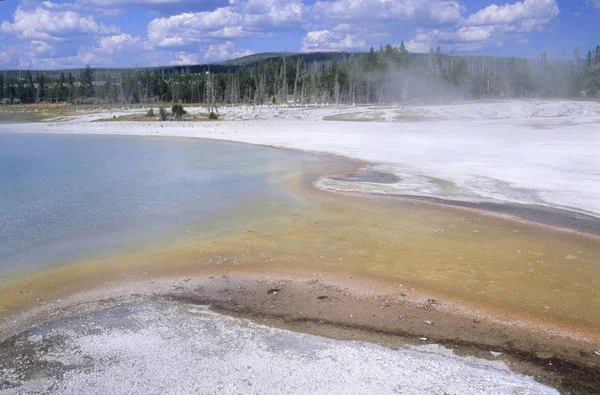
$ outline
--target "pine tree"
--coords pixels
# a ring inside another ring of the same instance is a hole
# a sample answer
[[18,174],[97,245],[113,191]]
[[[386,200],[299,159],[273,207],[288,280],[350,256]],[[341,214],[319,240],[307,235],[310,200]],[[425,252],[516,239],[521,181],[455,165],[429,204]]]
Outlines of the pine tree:
[[72,73],[70,71],[67,77],[68,89],[68,97],[69,101],[73,101],[74,98],[75,100],[75,93],[76,95],[75,88],[75,81]]
[[402,39],[401,44],[399,50],[400,54],[400,58],[399,60],[401,69],[402,68],[406,68],[410,65],[411,59],[410,54],[405,45],[404,41]]
[[93,72],[90,66],[88,65],[87,65],[83,72],[82,79],[81,83],[82,95],[87,98],[92,97],[94,94],[93,76]]
[[0,100],[1,100],[5,97],[4,94],[4,74],[0,72]]
[[46,78],[44,74],[38,74],[37,79],[37,101],[43,101],[47,98],[46,83]]
[[27,69],[25,76],[25,86],[23,90],[22,91],[21,101],[27,103],[33,103],[35,100],[35,86],[31,72]]
[[57,101],[61,101],[63,102],[67,100],[68,96],[68,89],[65,84],[66,84],[66,78],[64,72],[61,72],[59,78],[58,83],[56,89],[56,99]]

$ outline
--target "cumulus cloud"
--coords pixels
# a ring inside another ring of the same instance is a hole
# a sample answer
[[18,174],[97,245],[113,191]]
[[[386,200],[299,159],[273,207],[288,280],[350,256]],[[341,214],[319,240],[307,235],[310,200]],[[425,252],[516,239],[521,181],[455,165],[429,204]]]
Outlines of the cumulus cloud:
[[[529,33],[546,29],[556,21],[560,11],[556,0],[511,0],[506,4],[497,0],[468,15],[462,3],[466,0],[188,0],[104,0],[36,1],[22,1],[8,20],[0,22],[0,66],[13,65],[21,67],[25,64],[52,65],[91,62],[95,65],[131,64],[133,58],[139,64],[186,64],[232,58],[249,54],[248,49],[238,49],[236,42],[267,38],[282,32],[292,32],[303,40],[290,45],[288,50],[317,51],[360,50],[391,41],[400,28],[416,31],[416,35],[405,44],[411,52],[426,52],[439,45],[443,50],[476,51],[510,42],[525,43]],[[142,8],[151,12],[143,14],[147,22],[145,31],[130,30],[129,26],[115,27],[115,23],[126,18],[112,18],[119,12],[138,12]],[[592,6],[600,7],[600,0],[585,0]]]
[[[411,40],[406,43],[406,47],[409,52],[416,53],[426,53],[430,51],[433,47],[433,41],[432,37],[428,34],[423,32],[419,32],[415,37],[415,38]],[[437,31],[432,31],[433,34],[437,33]]]
[[528,32],[541,29],[557,17],[560,11],[556,0],[526,0],[512,4],[505,4],[501,6],[494,4],[484,8],[469,16],[465,21],[465,25],[476,26],[485,26],[504,25],[506,29],[524,32]]
[[218,7],[226,6],[230,4],[230,0],[72,0],[83,9],[90,10],[103,15],[118,15],[126,12],[132,9],[142,9],[157,13],[164,15],[174,15],[186,12],[196,12],[213,10]]
[[347,33],[326,30],[308,32],[302,43],[302,51],[308,52],[313,51],[331,51],[356,50],[365,49],[367,46],[366,42],[355,37]]
[[208,61],[219,61],[242,57],[247,56],[253,54],[253,52],[249,50],[245,49],[237,49],[235,43],[231,41],[220,44],[213,44],[209,45],[207,50],[205,53],[204,59]]
[[230,6],[218,8],[212,11],[179,14],[168,17],[154,19],[148,25],[148,37],[150,42],[160,47],[176,47],[201,42],[209,42],[215,39],[222,39],[227,40],[249,36],[261,36],[279,29],[302,23],[304,19],[305,6],[298,0],[287,1],[283,0],[250,0],[242,2],[232,0]]
[[112,54],[123,51],[125,49],[135,47],[139,45],[141,41],[140,37],[133,37],[128,34],[119,34],[121,35],[116,35],[104,37],[99,41],[99,46],[98,50],[108,54]]
[[176,53],[175,58],[169,63],[172,65],[190,65],[197,64],[199,63],[197,55],[188,53],[181,51]]
[[77,35],[90,35],[111,34],[118,33],[120,29],[115,26],[108,26],[102,23],[97,22],[92,16],[86,16],[74,11],[68,9],[63,5],[53,3],[46,1],[39,6],[33,9],[29,9],[19,6],[16,10],[13,16],[13,22],[3,21],[0,25],[0,33],[15,36],[20,39],[25,40],[62,41]]
[[38,3],[29,4],[25,1],[17,7],[9,20],[5,20],[0,23],[0,50],[3,54],[1,65],[14,67],[49,68],[63,67],[73,61],[82,62],[88,60],[80,56],[81,47],[104,37],[117,35],[121,32],[118,27],[98,21],[94,16],[82,13],[74,3],[55,3],[48,1]]
[[224,38],[243,37],[245,34],[241,28],[242,16],[227,6],[226,8],[219,8],[211,12],[190,13],[186,13],[166,18],[160,18],[152,20],[148,26],[148,38],[151,43],[161,47],[165,47],[182,46],[187,44],[207,41],[210,38]]
[[421,32],[407,44],[408,49],[415,52],[426,52],[435,46],[441,46],[446,50],[451,49],[465,52],[472,51],[479,51],[489,47],[498,47],[504,45],[505,40],[521,43],[528,39],[522,35],[534,31],[541,31],[556,20],[560,12],[556,0],[525,0],[511,4],[498,5],[493,4],[481,9],[457,22],[455,26],[439,29],[435,29],[429,32]]
[[469,42],[478,41],[486,41],[492,38],[492,36],[495,30],[493,26],[469,26],[465,27],[462,27],[452,32],[441,32],[436,35],[443,40],[448,41],[465,41]]
[[460,19],[463,7],[457,1],[449,0],[340,0],[328,1],[318,0],[313,7],[313,14],[316,19],[322,21],[346,21],[358,23],[396,22],[402,20],[415,20],[423,22],[448,23],[455,22]]

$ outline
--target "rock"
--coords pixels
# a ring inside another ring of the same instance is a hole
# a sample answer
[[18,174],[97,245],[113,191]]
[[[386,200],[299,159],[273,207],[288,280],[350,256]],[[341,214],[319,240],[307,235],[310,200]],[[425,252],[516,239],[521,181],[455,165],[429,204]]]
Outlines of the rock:
[[320,300],[325,300],[329,299],[329,297],[325,295],[321,295],[323,296],[318,296],[317,299]]
[[596,356],[600,356],[600,350],[596,350],[598,351],[594,351],[594,353]]
[[424,323],[428,325],[433,325],[433,322],[429,320],[424,321]]
[[426,337],[422,337],[420,338],[418,339],[422,341],[427,341],[428,339]]
[[268,295],[275,295],[279,293],[282,289],[280,288],[272,288],[274,289],[269,289],[267,292]]
[[502,352],[498,352],[490,351],[490,353],[492,356],[497,358],[498,357],[504,354]]
[[428,299],[427,301],[428,303],[433,305],[436,304],[437,304],[437,300],[433,299]]

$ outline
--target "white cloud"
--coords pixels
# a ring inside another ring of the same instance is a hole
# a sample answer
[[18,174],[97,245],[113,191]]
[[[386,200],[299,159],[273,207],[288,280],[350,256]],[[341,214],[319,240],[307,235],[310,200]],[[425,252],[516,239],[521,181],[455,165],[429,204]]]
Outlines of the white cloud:
[[211,12],[186,13],[165,18],[160,18],[152,20],[148,25],[148,38],[151,43],[160,47],[182,46],[187,44],[207,41],[209,37],[224,37],[228,38],[237,37],[242,37],[245,33],[239,28],[242,21],[242,16],[234,11],[229,7],[219,8]]
[[124,49],[129,48],[140,45],[141,37],[133,37],[128,34],[119,34],[121,35],[116,35],[104,37],[99,41],[99,46],[98,50],[108,54],[112,54],[123,51]]
[[418,53],[428,53],[433,47],[433,41],[431,36],[423,32],[419,32],[414,39],[411,40],[406,43],[406,47],[409,52]]
[[347,33],[327,30],[322,30],[320,31],[314,31],[308,32],[303,41],[302,51],[308,52],[311,51],[331,51],[350,50],[365,49],[367,45],[364,40],[360,40]]
[[328,1],[318,0],[314,6],[312,14],[314,18],[322,22],[337,22],[348,21],[372,24],[380,22],[395,22],[403,20],[413,20],[425,22],[446,23],[457,22],[460,18],[463,7],[457,1],[451,0],[340,0]]
[[189,65],[201,63],[198,60],[197,55],[184,52],[177,52],[176,55],[175,59],[170,62],[171,65]]
[[3,55],[0,60],[0,64],[7,67],[30,68],[52,68],[86,64],[91,58],[84,56],[85,52],[82,47],[98,40],[102,40],[107,36],[118,36],[120,32],[119,27],[104,24],[91,15],[82,13],[74,3],[55,3],[48,1],[38,3],[23,3],[17,7],[12,16],[12,20],[4,20],[0,25],[0,51]]
[[68,56],[62,56],[58,55],[53,47],[44,42],[36,41],[25,43],[21,43],[5,47],[0,52],[0,64],[14,68],[27,69],[51,69],[67,67],[79,67],[86,64],[84,59],[79,57],[79,54]]
[[231,2],[240,5],[236,10],[244,16],[244,23],[250,27],[257,27],[263,25],[267,25],[273,27],[304,23],[306,15],[306,7],[302,0],[249,0],[246,2]]
[[494,31],[495,30],[493,26],[468,26],[466,27],[462,27],[453,32],[449,33],[442,33],[438,34],[438,37],[446,41],[486,41],[492,38]]
[[127,4],[132,5],[161,5],[170,4],[185,3],[187,0],[80,0],[81,3],[88,4],[92,4],[100,6],[111,6]]
[[[362,50],[391,40],[399,30],[414,29],[419,33],[405,44],[411,52],[426,52],[439,45],[444,50],[473,51],[502,45],[506,42],[527,43],[528,33],[546,29],[556,20],[560,12],[556,0],[507,0],[513,2],[488,5],[467,16],[461,0],[316,0],[315,5],[308,5],[309,0],[65,0],[71,2],[23,0],[10,19],[0,22],[0,66],[33,67],[61,67],[89,63],[96,65],[166,64],[187,64],[245,56],[251,51],[236,48],[236,40],[271,37],[280,32],[293,32],[302,37],[301,50],[306,51]],[[119,12],[134,12],[142,7],[157,17],[148,22],[145,33],[111,25],[107,17]],[[600,0],[584,0],[591,6],[600,7]],[[295,42],[286,49],[295,50],[299,44]]]
[[464,24],[471,26],[485,26],[504,25],[507,30],[525,32],[529,32],[535,30],[539,30],[552,21],[559,15],[559,7],[555,0],[526,0],[512,4],[505,4],[501,6],[494,4],[484,8],[471,15],[465,20]]
[[148,25],[148,36],[151,43],[160,47],[170,47],[183,46],[195,43],[204,43],[219,39],[229,40],[254,35],[264,35],[283,27],[301,24],[304,19],[305,5],[299,0],[286,1],[282,0],[249,0],[244,2],[232,1],[230,6],[218,8],[212,11],[185,13],[164,18],[158,18],[151,21]]
[[20,6],[17,8],[13,16],[13,22],[3,21],[0,25],[0,33],[7,35],[12,35],[22,40],[62,41],[76,36],[85,35],[95,35],[114,34],[119,32],[118,28],[114,26],[106,26],[105,24],[97,22],[92,16],[86,16],[74,11],[68,9],[68,5],[57,4],[46,1],[39,6],[33,9],[24,8]]
[[253,52],[249,50],[245,49],[237,49],[234,42],[229,41],[222,44],[213,44],[209,45],[204,57],[205,60],[210,61],[218,61],[225,60],[247,56],[253,54]]
[[408,50],[415,52],[426,52],[434,47],[441,46],[444,51],[453,50],[465,52],[482,50],[489,47],[498,47],[503,45],[506,40],[523,44],[527,38],[522,35],[533,31],[540,31],[553,22],[560,13],[556,0],[525,0],[523,1],[499,6],[495,4],[487,6],[459,21],[452,27],[446,27],[428,32],[421,32],[412,40],[407,43]]
[[591,6],[596,8],[600,9],[600,0],[590,0],[589,3]]

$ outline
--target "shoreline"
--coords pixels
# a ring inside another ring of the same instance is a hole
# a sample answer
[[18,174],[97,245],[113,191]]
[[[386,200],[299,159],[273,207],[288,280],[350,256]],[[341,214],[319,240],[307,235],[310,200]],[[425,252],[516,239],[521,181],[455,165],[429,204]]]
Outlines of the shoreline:
[[[336,155],[369,163],[379,163],[378,167],[406,180],[402,183],[391,184],[385,189],[388,193],[415,196],[436,196],[445,200],[471,200],[505,203],[535,204],[600,216],[598,176],[593,170],[597,165],[596,153],[600,147],[600,137],[591,125],[600,122],[600,112],[596,112],[594,103],[559,101],[507,101],[500,107],[483,102],[417,107],[410,109],[424,112],[423,121],[395,123],[392,118],[410,107],[366,108],[371,112],[380,110],[386,112],[386,121],[366,123],[322,120],[326,115],[356,112],[360,109],[339,109],[335,107],[314,108],[303,112],[293,108],[270,109],[257,118],[248,118],[248,108],[234,107],[224,109],[224,122],[91,122],[98,118],[98,114],[72,116],[67,122],[45,122],[18,126],[20,132],[44,132],[64,134],[102,134],[205,138]],[[567,119],[560,116],[562,110],[574,114]],[[1,126],[0,131],[11,129]]]
[[[334,168],[337,170],[314,173],[304,173],[302,182],[305,187],[320,195],[339,196],[344,197],[357,198],[370,204],[374,199],[380,202],[388,201],[392,204],[405,202],[440,208],[443,211],[450,212],[459,211],[496,219],[511,224],[524,224],[537,229],[545,229],[555,232],[574,235],[596,241],[600,240],[596,234],[584,233],[567,227],[559,227],[536,221],[532,221],[522,217],[503,214],[515,208],[510,205],[498,205],[493,208],[496,210],[488,210],[479,208],[477,203],[472,205],[468,203],[448,201],[435,198],[422,198],[411,196],[381,195],[373,193],[338,192],[319,187],[316,185],[321,178],[334,177],[341,175],[355,174],[373,163],[334,154],[313,152],[290,148],[274,147],[260,144],[260,145],[283,151],[287,150],[302,152],[319,158],[325,162],[328,169]],[[418,287],[440,295],[449,296],[446,291],[436,290],[419,284]],[[520,214],[532,214],[531,207],[516,208]],[[146,137],[197,139],[203,137],[141,136]],[[282,181],[286,188],[296,188],[295,182]],[[551,208],[549,213],[544,212],[545,218],[551,220],[554,213]],[[565,212],[565,217],[580,215],[575,212]],[[498,306],[492,307],[490,304],[490,311],[498,312]],[[228,143],[243,144],[248,143],[227,140]],[[547,209],[540,206],[540,211]],[[27,274],[23,279],[29,278]]]
[[336,275],[325,274],[315,277],[296,274],[281,275],[216,271],[211,274],[180,278],[167,278],[151,281],[141,281],[71,296],[52,306],[41,307],[25,313],[17,320],[12,320],[12,328],[5,323],[0,325],[0,351],[13,336],[45,323],[96,312],[112,307],[164,298],[178,302],[197,305],[209,305],[215,312],[249,320],[262,325],[341,340],[357,340],[381,345],[393,349],[437,343],[459,355],[504,362],[515,372],[533,377],[539,382],[569,393],[592,393],[600,384],[600,359],[589,349],[596,343],[556,335],[539,336],[541,332],[517,327],[508,322],[502,323],[457,313],[452,304],[417,292],[404,293],[388,285],[373,280],[348,278]]
[[[197,136],[181,136],[113,133],[91,133],[86,132],[75,135],[88,136],[103,136],[171,139],[190,139],[223,142],[232,144],[251,145],[284,151],[292,151],[330,160],[334,162],[351,164],[356,169],[352,170],[345,169],[333,172],[323,173],[312,180],[314,189],[343,196],[371,197],[385,199],[393,199],[420,202],[448,208],[461,209],[471,212],[545,228],[600,240],[600,217],[589,213],[550,205],[501,202],[453,200],[448,198],[407,194],[383,193],[374,190],[360,191],[352,190],[346,191],[319,185],[321,181],[331,179],[336,180],[336,177],[357,177],[350,183],[379,183],[371,181],[362,181],[361,178],[366,168],[383,165],[382,164],[345,155],[326,152],[314,151],[298,148],[233,140],[215,137]],[[378,173],[383,177],[398,178],[394,173],[378,170],[372,171],[367,169],[367,173]],[[27,132],[19,131],[10,133],[45,134],[42,132]],[[66,135],[73,135],[73,133],[65,133],[53,131],[49,134]],[[586,220],[586,224],[576,223],[581,219]],[[390,182],[383,181],[384,186]]]
[[[362,192],[347,192],[333,191],[326,188],[322,188],[317,185],[320,179],[337,177],[341,175],[348,176],[354,176],[358,174],[367,166],[376,165],[370,162],[335,154],[306,151],[301,149],[289,148],[259,144],[253,144],[278,150],[301,152],[318,158],[324,161],[329,169],[336,167],[336,171],[329,171],[309,173],[304,173],[304,187],[320,194],[354,198],[369,202],[374,199],[380,202],[389,201],[393,204],[405,202],[440,208],[444,211],[452,212],[457,211],[473,214],[515,224],[524,224],[533,228],[542,229],[589,239],[595,242],[600,238],[594,231],[600,231],[600,219],[592,227],[593,233],[583,232],[581,228],[570,226],[557,226],[555,222],[570,221],[575,221],[580,213],[539,206],[518,206],[506,204],[473,203],[407,195],[397,195]],[[149,136],[138,135],[129,137],[149,137],[185,139],[206,139],[203,137],[184,136],[180,137],[170,136]],[[233,140],[217,140],[235,144],[250,144]],[[295,188],[294,183],[283,181],[287,188]],[[429,288],[429,291],[444,295],[446,292]],[[17,281],[29,278],[29,275],[17,277]],[[381,171],[381,177],[393,176]],[[562,215],[560,219],[553,218],[558,212]],[[589,220],[594,221],[596,217],[588,217]],[[118,133],[113,136],[123,136]],[[532,221],[528,216],[534,216]],[[89,135],[87,132],[81,135]],[[359,178],[356,182],[361,182]],[[511,214],[516,211],[516,215]]]
[[[585,213],[551,206],[513,203],[507,202],[503,203],[451,200],[438,197],[387,193],[380,193],[373,191],[340,190],[323,185],[322,181],[330,179],[348,181],[342,178],[350,178],[350,183],[386,184],[386,181],[374,181],[369,179],[371,173],[376,173],[380,179],[395,179],[395,174],[382,171],[373,171],[365,170],[366,167],[378,166],[377,163],[358,161],[354,162],[360,167],[354,171],[323,175],[314,181],[314,187],[320,190],[344,196],[370,196],[382,199],[396,199],[409,201],[421,202],[438,206],[463,210],[504,219],[512,220],[529,225],[548,228],[561,232],[573,233],[583,237],[589,237],[600,241],[600,217]],[[352,161],[350,158],[340,157],[340,158]],[[364,176],[367,172],[366,182]]]

